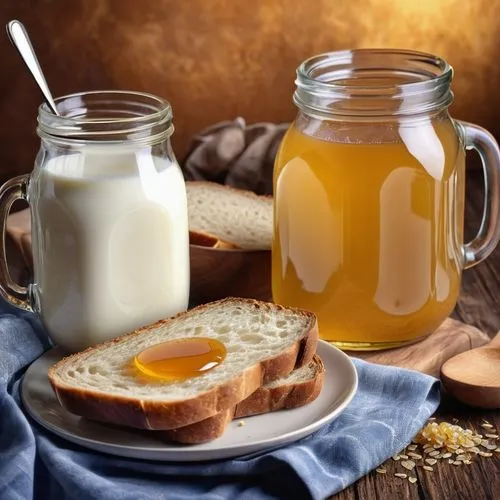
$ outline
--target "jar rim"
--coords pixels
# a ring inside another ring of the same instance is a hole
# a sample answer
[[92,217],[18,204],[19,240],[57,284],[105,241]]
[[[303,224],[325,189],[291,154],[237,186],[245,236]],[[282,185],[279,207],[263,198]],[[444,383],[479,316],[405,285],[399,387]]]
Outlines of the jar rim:
[[[431,68],[436,68],[440,72],[422,81],[403,83],[398,84],[409,88],[418,86],[421,87],[423,83],[432,80],[451,78],[453,73],[452,66],[445,60],[429,53],[419,51],[404,49],[372,49],[363,48],[348,50],[327,52],[310,57],[301,63],[297,70],[297,77],[311,80],[327,87],[338,88],[347,88],[348,85],[339,84],[334,81],[325,82],[311,77],[311,72],[328,66],[344,64],[353,64],[354,60],[357,56],[371,56],[383,63],[384,59],[393,58],[394,61],[399,60],[422,65],[427,65]],[[359,86],[362,88],[378,88],[382,89],[395,85],[389,83],[384,85],[373,85]],[[392,69],[398,69],[394,65]]]
[[[401,105],[395,114],[411,114],[445,107],[452,103],[453,97],[450,87],[453,76],[453,68],[448,62],[441,58],[428,53],[413,50],[399,49],[365,49],[367,48],[328,52],[313,56],[302,62],[297,69],[296,88],[294,100],[298,106],[334,114],[343,110],[346,114],[350,114],[344,106],[331,106],[332,102],[338,103],[343,100],[350,99],[364,100],[365,114],[381,114],[382,101],[392,99],[391,108],[395,108],[394,101],[399,100]],[[363,114],[362,106],[354,106],[350,107],[353,114]],[[321,98],[329,98],[329,109],[320,104]]]
[[114,90],[95,90],[74,93],[58,97],[54,99],[60,115],[55,115],[46,103],[39,105],[38,124],[38,134],[42,137],[55,139],[107,142],[129,140],[139,140],[152,135],[168,133],[169,137],[173,131],[172,120],[172,107],[168,101],[152,94],[138,91]]

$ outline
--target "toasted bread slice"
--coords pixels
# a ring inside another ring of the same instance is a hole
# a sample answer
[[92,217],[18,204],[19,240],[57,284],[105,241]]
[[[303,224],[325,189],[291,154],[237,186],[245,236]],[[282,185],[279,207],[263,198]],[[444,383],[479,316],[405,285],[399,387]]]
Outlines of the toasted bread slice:
[[[250,191],[242,190],[212,182],[198,181],[191,181],[186,183],[188,206],[189,226],[192,244],[200,244],[214,247],[267,250],[271,248],[272,238],[272,220],[273,216],[272,197],[257,195]],[[215,242],[210,242],[209,237],[213,238]]]
[[[250,395],[262,385],[286,376],[293,370],[310,362],[316,350],[318,334],[316,316],[309,312],[254,300],[229,298],[200,306],[189,311],[140,329],[132,333],[64,358],[49,370],[49,379],[61,404],[71,412],[91,419],[144,429],[161,430],[177,428],[203,420],[235,406]],[[145,349],[166,341],[194,336],[215,338],[224,344],[227,350],[226,358],[219,366],[199,376],[176,382],[170,382],[145,379],[137,374],[132,364],[133,357]]]
[[213,440],[221,436],[234,418],[243,418],[284,409],[291,409],[303,406],[315,400],[320,393],[323,385],[325,369],[322,360],[316,354],[309,364],[295,370],[289,375],[268,384],[263,385],[247,398],[235,406],[203,421],[179,428],[166,431],[160,431],[165,438],[182,444],[197,444]]

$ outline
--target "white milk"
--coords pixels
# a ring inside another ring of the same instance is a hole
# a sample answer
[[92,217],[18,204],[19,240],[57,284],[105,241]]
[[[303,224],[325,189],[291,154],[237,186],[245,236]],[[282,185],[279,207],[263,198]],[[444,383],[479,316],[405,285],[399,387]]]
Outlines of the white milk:
[[186,198],[184,182],[178,165],[162,158],[150,156],[149,150],[142,153],[127,152],[117,153],[115,148],[86,148],[85,154],[61,156],[48,160],[32,180],[30,198],[33,220],[39,219],[33,226],[33,245],[35,264],[35,293],[38,299],[41,317],[52,339],[69,350],[76,351],[187,309],[189,293],[189,249]]

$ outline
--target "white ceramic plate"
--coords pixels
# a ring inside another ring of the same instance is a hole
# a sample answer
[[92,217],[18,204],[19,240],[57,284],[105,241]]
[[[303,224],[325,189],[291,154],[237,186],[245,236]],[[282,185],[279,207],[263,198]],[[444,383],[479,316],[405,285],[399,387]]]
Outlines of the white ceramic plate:
[[357,376],[355,368],[350,359],[338,349],[325,342],[319,342],[318,352],[324,363],[326,370],[324,386],[318,398],[313,402],[301,408],[276,412],[243,419],[246,425],[239,426],[237,421],[232,422],[222,437],[202,445],[181,445],[171,444],[154,437],[153,432],[122,428],[90,421],[72,414],[60,406],[47,378],[48,368],[61,358],[61,352],[56,348],[46,353],[32,364],[25,374],[22,385],[22,400],[29,414],[42,426],[61,437],[87,448],[120,456],[151,460],[182,461],[196,461],[220,459],[239,456],[250,453],[283,446],[310,434],[337,417],[346,407],[352,399],[357,389]]

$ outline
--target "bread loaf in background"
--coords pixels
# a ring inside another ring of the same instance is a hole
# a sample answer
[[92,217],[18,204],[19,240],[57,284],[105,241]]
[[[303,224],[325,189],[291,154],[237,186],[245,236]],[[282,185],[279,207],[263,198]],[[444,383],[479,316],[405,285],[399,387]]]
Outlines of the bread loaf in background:
[[[191,0],[187,2],[172,0],[101,0],[43,1],[18,0],[0,2],[0,20],[4,25],[9,19],[18,18],[26,25],[53,93],[59,95],[86,90],[121,89],[147,91],[167,98],[173,105],[176,130],[173,143],[178,159],[184,159],[191,137],[206,126],[241,116],[250,124],[261,122],[280,123],[292,120],[296,112],[291,99],[297,65],[307,57],[326,51],[362,47],[397,47],[427,51],[446,58],[456,69],[454,86],[456,101],[452,109],[453,117],[478,123],[500,137],[500,123],[497,117],[500,110],[500,65],[493,63],[499,58],[500,3],[484,0],[464,0],[460,3],[384,0],[317,0],[309,3],[298,0],[258,0],[251,2],[240,0]],[[0,136],[2,140],[0,151],[0,181],[31,170],[39,143],[35,133],[37,107],[42,99],[19,57],[4,35],[0,50],[3,76],[0,80]]]
[[268,196],[259,196],[250,191],[237,189],[212,182],[192,181],[186,183],[189,221],[190,243],[215,248],[227,248],[251,250],[270,250],[272,243],[273,221],[273,205],[272,198]]

